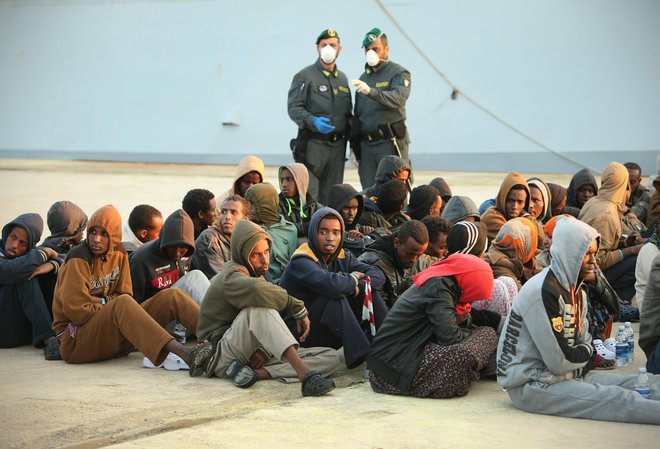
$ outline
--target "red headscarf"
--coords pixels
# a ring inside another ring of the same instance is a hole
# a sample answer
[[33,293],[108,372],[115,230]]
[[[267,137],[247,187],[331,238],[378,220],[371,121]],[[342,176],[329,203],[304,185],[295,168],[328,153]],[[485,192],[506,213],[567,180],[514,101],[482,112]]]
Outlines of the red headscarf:
[[459,313],[472,310],[469,303],[479,300],[491,299],[494,279],[493,272],[489,264],[483,260],[471,254],[462,254],[456,253],[435,264],[423,271],[413,276],[413,281],[416,286],[420,287],[427,281],[432,278],[440,276],[453,276],[462,292],[459,297],[459,303],[456,308]]

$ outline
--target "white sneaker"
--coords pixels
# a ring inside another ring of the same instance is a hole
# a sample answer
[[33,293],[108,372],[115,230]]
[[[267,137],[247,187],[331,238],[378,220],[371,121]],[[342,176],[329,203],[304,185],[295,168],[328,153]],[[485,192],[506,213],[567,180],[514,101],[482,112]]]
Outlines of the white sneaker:
[[616,354],[616,342],[615,338],[610,337],[603,342],[603,345],[610,351]]
[[189,366],[178,356],[170,352],[164,362],[157,366],[154,365],[148,358],[144,357],[143,360],[143,366],[150,369],[159,368],[165,368],[166,370],[175,371],[183,369],[188,370]]
[[598,355],[602,357],[607,360],[616,360],[616,353],[608,349],[600,339],[593,339],[592,343]]
[[189,365],[185,363],[185,361],[178,356],[172,353],[169,353],[166,359],[163,363],[163,367],[167,370],[171,371],[184,370],[189,370]]
[[144,357],[143,360],[143,366],[150,369],[159,368],[163,367],[163,364],[164,362],[157,366],[156,366],[146,357]]

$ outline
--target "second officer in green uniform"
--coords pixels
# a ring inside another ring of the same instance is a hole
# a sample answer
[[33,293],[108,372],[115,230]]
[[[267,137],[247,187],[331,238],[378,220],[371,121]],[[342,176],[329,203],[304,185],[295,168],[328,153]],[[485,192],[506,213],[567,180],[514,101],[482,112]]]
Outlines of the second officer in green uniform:
[[365,72],[361,75],[359,80],[353,80],[352,84],[357,88],[355,103],[355,115],[351,135],[351,140],[355,154],[359,162],[359,175],[363,191],[373,185],[379,161],[384,155],[398,155],[410,164],[408,152],[409,138],[405,124],[406,116],[405,104],[410,94],[411,76],[408,70],[388,59],[389,49],[387,37],[380,29],[374,28],[367,33],[362,44],[365,50],[366,60]]

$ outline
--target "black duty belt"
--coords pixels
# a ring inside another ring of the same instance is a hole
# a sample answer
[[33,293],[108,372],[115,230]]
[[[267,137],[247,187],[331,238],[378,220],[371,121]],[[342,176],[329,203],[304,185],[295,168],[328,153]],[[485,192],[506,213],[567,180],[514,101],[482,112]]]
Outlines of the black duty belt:
[[309,133],[311,139],[315,139],[325,141],[331,142],[333,143],[345,139],[345,132],[334,132],[326,134],[312,132]]
[[370,132],[362,133],[361,136],[361,140],[367,141],[368,142],[374,142],[382,140],[389,140],[391,137],[381,130],[379,130],[375,132]]
[[[388,125],[379,125],[377,130],[373,132],[366,132],[361,134],[361,140],[369,142],[375,142],[383,140],[389,140],[394,137],[401,138],[405,135],[405,124],[402,120]],[[400,136],[396,136],[397,130],[399,126],[403,126],[403,130]]]

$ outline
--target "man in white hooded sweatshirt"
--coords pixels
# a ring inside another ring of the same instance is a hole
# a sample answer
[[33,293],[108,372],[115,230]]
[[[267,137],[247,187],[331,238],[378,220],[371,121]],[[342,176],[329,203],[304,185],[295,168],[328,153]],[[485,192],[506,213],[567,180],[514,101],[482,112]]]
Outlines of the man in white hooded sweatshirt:
[[560,220],[555,228],[551,250],[552,263],[524,285],[512,306],[501,334],[497,352],[498,382],[507,392],[516,408],[534,413],[610,421],[655,424],[660,424],[660,376],[650,375],[650,399],[645,399],[634,390],[636,375],[619,375],[601,372],[589,372],[594,357],[587,321],[587,293],[583,281],[594,275],[595,262],[600,236],[593,228],[578,220]]

